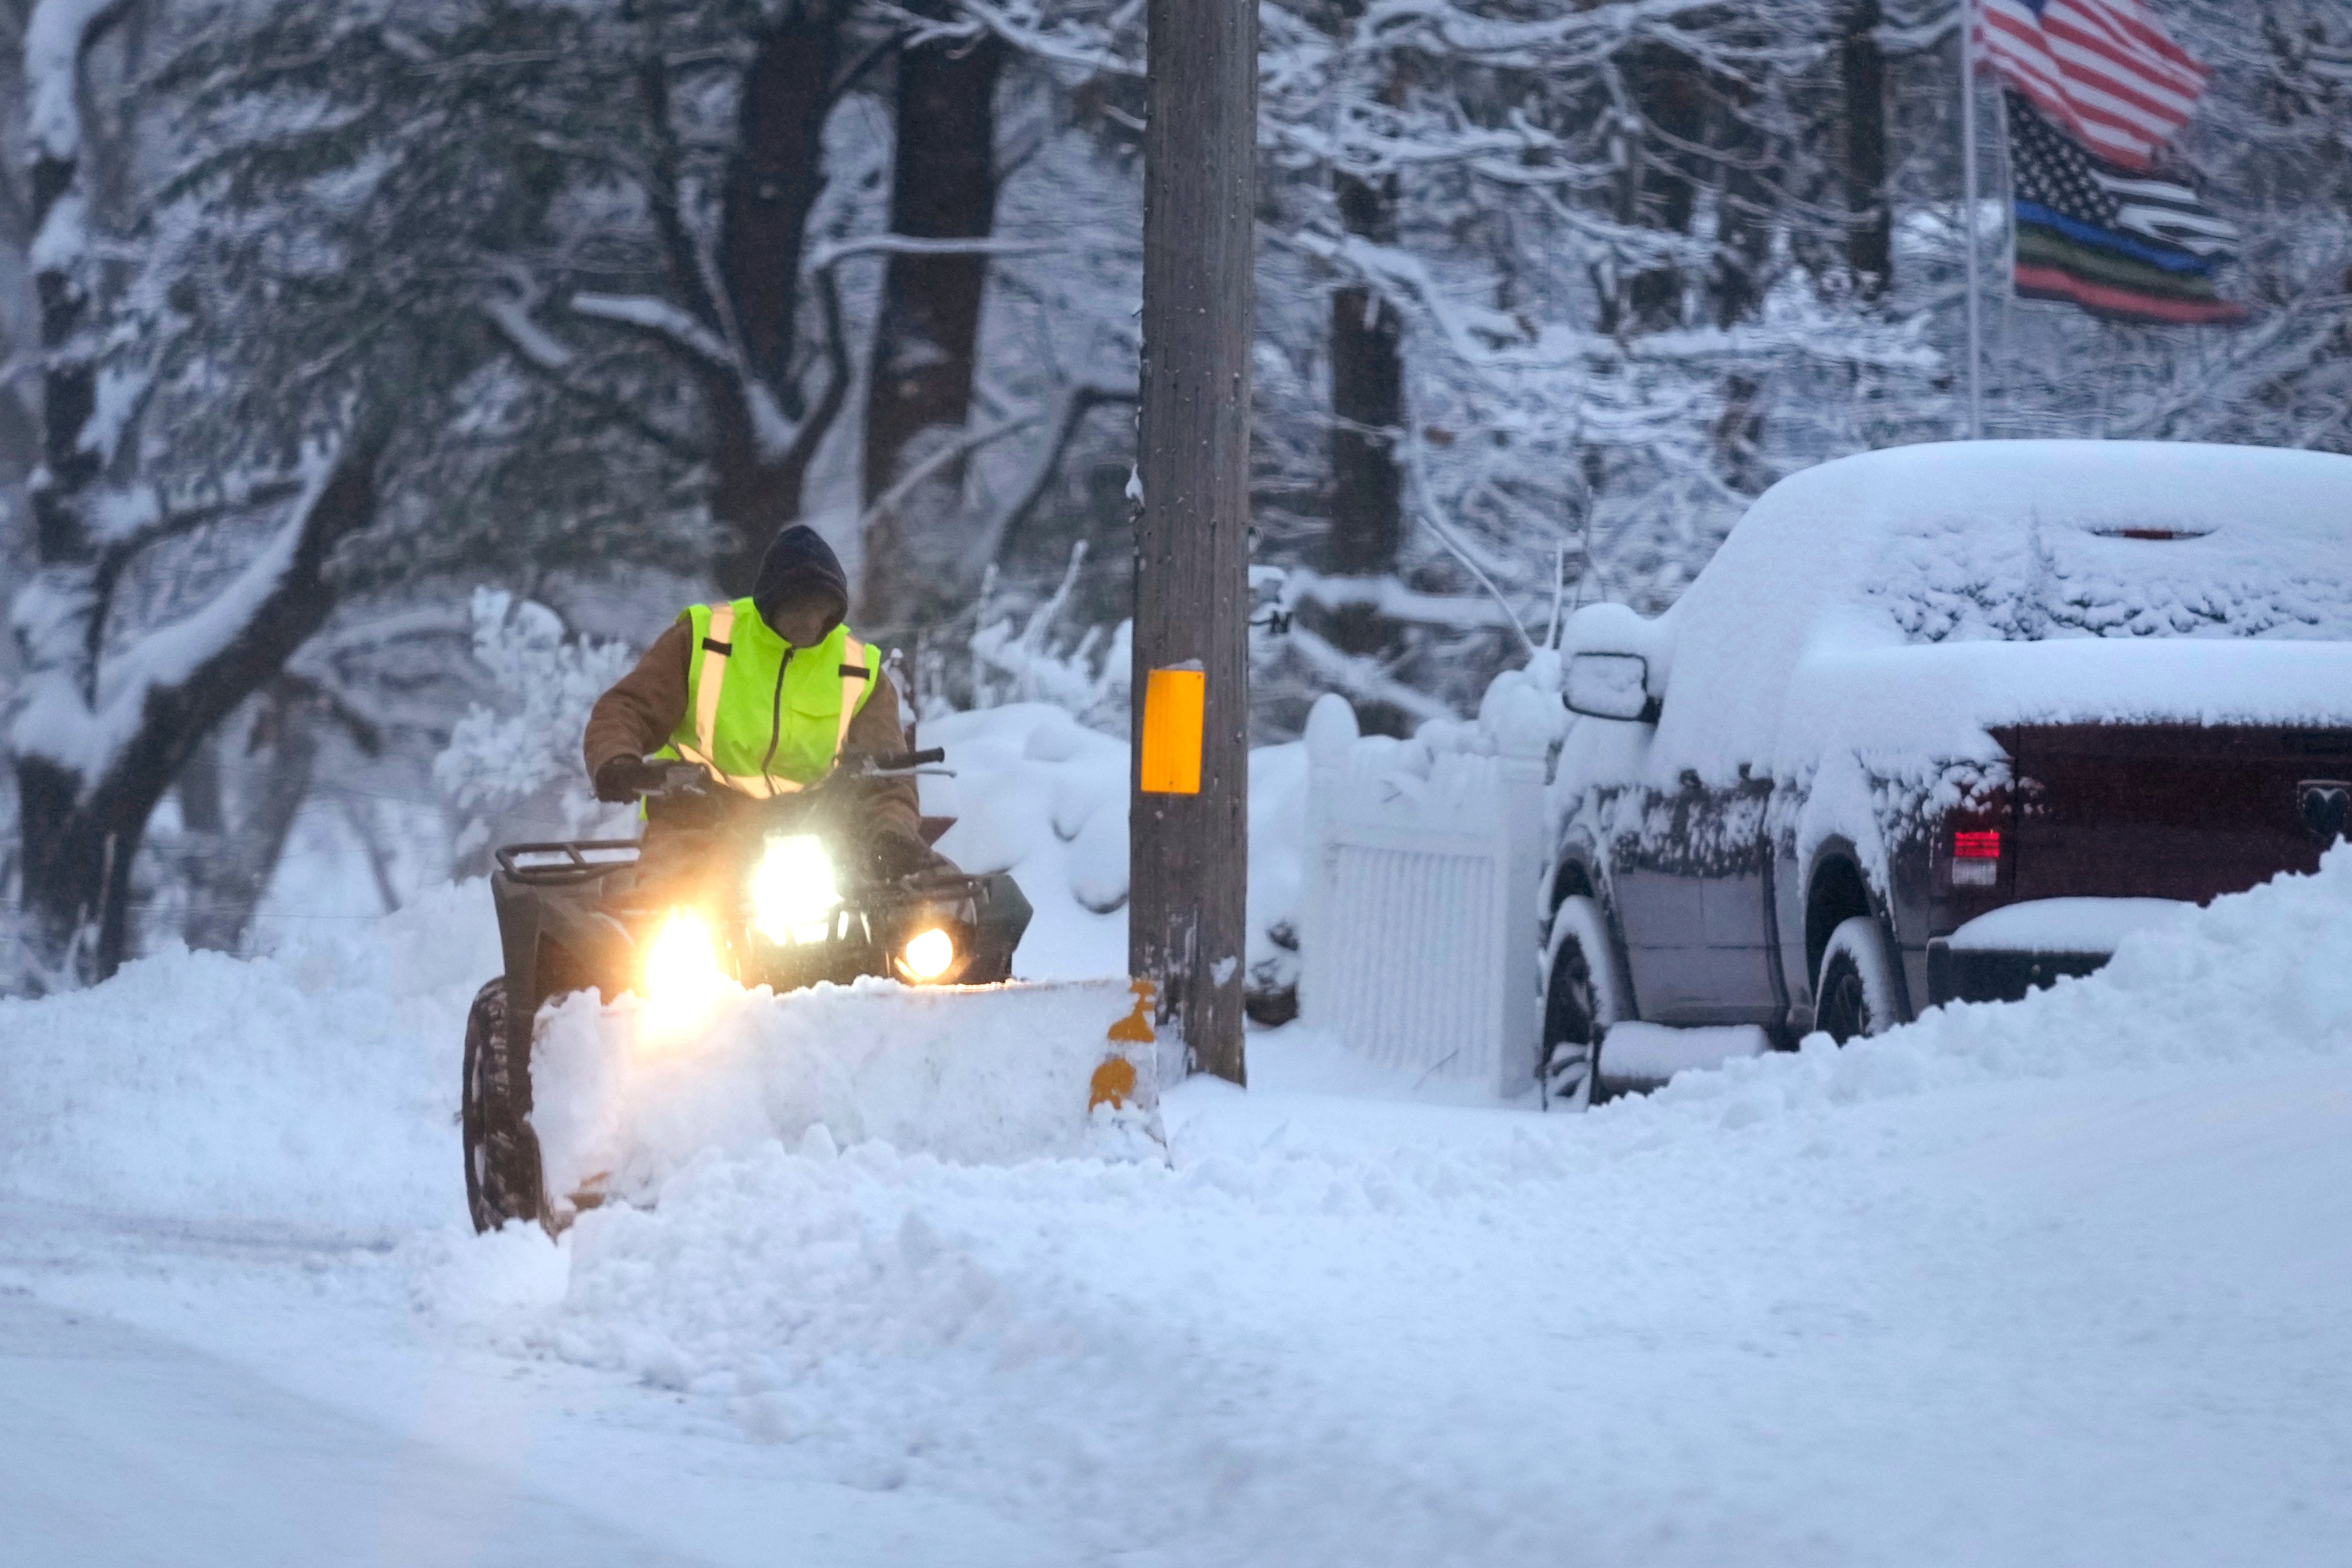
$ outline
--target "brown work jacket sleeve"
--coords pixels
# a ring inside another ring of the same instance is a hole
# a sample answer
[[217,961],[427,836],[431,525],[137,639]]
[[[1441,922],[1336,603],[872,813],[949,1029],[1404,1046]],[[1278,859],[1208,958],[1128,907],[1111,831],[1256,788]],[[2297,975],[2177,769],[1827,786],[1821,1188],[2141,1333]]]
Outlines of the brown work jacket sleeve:
[[[630,672],[598,698],[591,712],[583,737],[583,758],[591,779],[613,757],[649,755],[666,744],[686,713],[692,646],[691,622],[682,616],[657,638]],[[899,754],[907,747],[900,706],[894,683],[885,672],[849,727],[845,750],[877,756]],[[874,830],[919,834],[919,810],[916,780],[905,779],[879,782],[871,788],[869,826]]]
[[[879,671],[871,695],[853,719],[845,744],[845,751],[884,757],[903,753],[908,746],[898,691],[888,673]],[[869,824],[872,831],[898,832],[911,837],[919,835],[919,810],[917,779],[908,778],[879,781],[871,787]]]
[[592,780],[606,761],[622,755],[642,757],[661,748],[686,714],[692,640],[690,621],[681,616],[656,639],[631,671],[601,695],[593,706],[583,737],[583,759]]

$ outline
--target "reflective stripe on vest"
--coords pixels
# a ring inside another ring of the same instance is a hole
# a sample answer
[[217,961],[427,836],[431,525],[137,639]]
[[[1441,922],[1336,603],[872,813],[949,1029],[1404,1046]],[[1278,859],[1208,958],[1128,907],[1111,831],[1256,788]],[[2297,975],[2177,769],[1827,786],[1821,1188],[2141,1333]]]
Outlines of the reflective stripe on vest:
[[[690,653],[690,673],[695,690],[692,742],[674,737],[669,748],[685,759],[698,763],[721,786],[755,798],[768,799],[802,790],[805,784],[773,774],[731,774],[719,766],[719,725],[730,659],[732,653],[737,612],[732,602],[707,606],[708,626]],[[838,759],[855,719],[869,692],[873,675],[868,664],[868,645],[845,632],[838,674],[841,684],[839,716],[826,767]],[[822,643],[815,648],[785,650],[785,669],[795,655],[818,653]],[[772,707],[772,726],[782,724]]]
[[866,666],[866,646],[853,635],[845,638],[841,672],[843,684],[842,705],[834,753],[836,762],[845,746],[851,726],[866,695],[865,686],[872,678]]

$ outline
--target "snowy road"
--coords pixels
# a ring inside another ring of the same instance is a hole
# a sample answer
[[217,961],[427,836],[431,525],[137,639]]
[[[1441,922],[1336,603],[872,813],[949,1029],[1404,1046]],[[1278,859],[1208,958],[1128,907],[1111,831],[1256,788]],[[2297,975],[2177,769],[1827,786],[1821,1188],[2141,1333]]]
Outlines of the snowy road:
[[[213,960],[0,1017],[0,1032],[39,1018],[47,1045],[0,1068],[0,1110],[23,1134],[0,1161],[0,1438],[7,1561],[641,1563],[1761,1564],[2342,1563],[2352,1518],[2352,853],[2313,878],[2261,891],[2127,950],[2105,976],[2013,1009],[1966,1009],[1866,1046],[1748,1062],[1580,1119],[1421,1101],[1297,1031],[1255,1040],[1251,1093],[1196,1082],[1171,1097],[1174,1168],[1077,1161],[956,1168],[875,1147],[766,1146],[674,1177],[656,1211],[592,1214],[565,1243],[463,1233],[444,1106],[425,1113],[443,1044],[384,1066],[407,1024],[381,1009],[316,1064],[271,1046],[280,1022],[375,995],[454,996],[426,943],[401,976],[313,954],[215,973]],[[137,1010],[233,984],[278,996],[236,1028],[124,1039]],[[365,1093],[314,1095],[324,1126],[278,1127],[280,1079],[363,1059],[381,1067]],[[174,1094],[192,1124],[159,1153],[107,1133]]]
[[0,1440],[13,1461],[0,1476],[0,1516],[14,1521],[5,1555],[16,1562],[93,1560],[113,1563],[559,1561],[584,1565],[687,1562],[571,1509],[522,1490],[512,1473],[461,1462],[416,1432],[396,1433],[303,1398],[225,1362],[104,1317],[66,1312],[14,1293],[0,1299]]
[[246,1568],[338,1563],[483,1568],[631,1565],[922,1563],[998,1568],[1057,1561],[1054,1542],[951,1499],[875,1492],[780,1469],[730,1425],[701,1418],[678,1398],[559,1364],[504,1357],[419,1325],[400,1267],[379,1240],[284,1228],[126,1224],[100,1215],[0,1205],[0,1268],[12,1281],[0,1293],[0,1563]]

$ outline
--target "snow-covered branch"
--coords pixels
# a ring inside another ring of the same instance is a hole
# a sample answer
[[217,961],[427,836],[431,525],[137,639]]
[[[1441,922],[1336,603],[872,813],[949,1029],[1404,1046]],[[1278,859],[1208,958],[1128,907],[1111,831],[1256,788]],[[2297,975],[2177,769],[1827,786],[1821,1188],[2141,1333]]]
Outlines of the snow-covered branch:
[[1388,704],[1416,719],[1450,718],[1456,716],[1447,704],[1397,680],[1375,659],[1346,653],[1305,626],[1294,625],[1286,640],[1286,645],[1302,657],[1315,673],[1342,693],[1360,700]]
[[[1139,5],[1121,4],[1096,26],[1072,18],[1050,19],[1037,0],[955,0],[956,6],[971,20],[965,27],[942,28],[926,19],[901,13],[910,22],[928,26],[935,37],[973,37],[982,30],[996,35],[1013,47],[1039,60],[1091,73],[1139,78],[1145,74],[1139,29],[1132,26]],[[1123,51],[1115,40],[1130,36],[1134,47]]]
[[930,479],[964,460],[971,453],[1036,424],[1043,416],[1034,413],[1017,416],[959,434],[952,440],[942,442],[875,499],[858,522],[859,537],[863,538],[877,520],[900,507]]
[[742,363],[728,343],[688,312],[670,301],[655,296],[583,292],[572,295],[567,307],[580,316],[633,329],[690,356],[707,367],[729,375],[741,375]]
[[645,414],[630,399],[578,374],[578,353],[537,322],[521,300],[496,297],[482,304],[481,310],[513,352],[520,365],[553,389],[665,451],[689,459],[698,455],[691,443]]
[[78,157],[80,142],[80,119],[77,81],[83,56],[127,11],[132,0],[37,0],[26,26],[23,63],[28,96],[27,126],[31,141],[43,156],[63,163]]
[[1458,631],[1518,630],[1518,622],[1491,600],[1416,592],[1393,576],[1368,577],[1328,576],[1303,568],[1285,569],[1284,601],[1289,606],[1311,604],[1327,609],[1357,608],[1372,610],[1386,620]]
[[[220,689],[232,666],[248,664],[273,674],[331,602],[318,575],[335,540],[373,517],[373,442],[315,466],[293,511],[229,583],[194,613],[140,636],[100,663],[86,693],[70,661],[43,660],[25,682],[25,699],[9,733],[15,755],[44,758],[91,790],[114,777],[133,751],[171,751],[172,710],[232,707],[249,686],[223,700]],[[103,611],[89,573],[52,570],[20,593],[15,612],[18,626],[41,637],[88,636],[89,619]],[[207,686],[206,702],[184,695]],[[283,642],[283,651],[266,658],[263,650]],[[178,700],[158,706],[167,693]]]
[[970,256],[1003,256],[1050,254],[1063,247],[1049,242],[1007,240],[994,237],[954,238],[928,238],[891,234],[884,234],[827,243],[810,251],[807,264],[811,271],[823,271],[850,258],[874,255]]

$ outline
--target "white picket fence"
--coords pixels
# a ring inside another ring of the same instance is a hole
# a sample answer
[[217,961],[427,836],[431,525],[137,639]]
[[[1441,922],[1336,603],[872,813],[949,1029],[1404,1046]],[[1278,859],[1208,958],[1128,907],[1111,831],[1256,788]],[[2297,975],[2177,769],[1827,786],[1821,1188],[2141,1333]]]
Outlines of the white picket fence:
[[1306,731],[1309,759],[1305,884],[1301,891],[1301,1019],[1370,1061],[1423,1074],[1477,1082],[1506,1096],[1531,1090],[1538,1040],[1538,889],[1545,867],[1543,799],[1549,746],[1559,731],[1557,698],[1524,680],[1492,694],[1475,730],[1464,726],[1454,750],[1360,735],[1352,708],[1337,695],[1318,699]]

